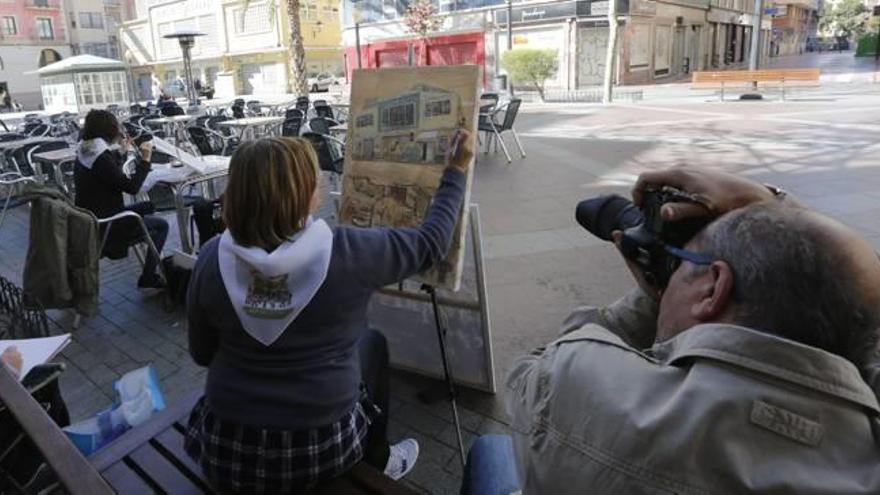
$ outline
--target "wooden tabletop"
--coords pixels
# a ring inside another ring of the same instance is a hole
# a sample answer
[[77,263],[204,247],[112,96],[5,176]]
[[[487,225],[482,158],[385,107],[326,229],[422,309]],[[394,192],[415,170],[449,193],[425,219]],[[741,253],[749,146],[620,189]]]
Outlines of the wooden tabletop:
[[34,154],[33,157],[40,160],[51,162],[61,162],[75,159],[76,155],[76,151],[75,148],[70,147],[68,148],[43,152]]
[[282,116],[266,116],[264,117],[250,117],[217,122],[216,126],[233,127],[245,127],[281,123],[286,119]]

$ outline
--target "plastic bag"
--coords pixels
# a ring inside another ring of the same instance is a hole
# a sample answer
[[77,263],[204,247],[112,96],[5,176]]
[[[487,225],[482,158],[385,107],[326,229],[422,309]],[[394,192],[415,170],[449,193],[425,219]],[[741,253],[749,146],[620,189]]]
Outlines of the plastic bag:
[[97,413],[94,417],[62,429],[78,449],[86,456],[90,455],[131,428],[140,425],[149,419],[153,413],[165,409],[165,401],[159,386],[159,382],[152,364],[127,373],[112,385],[118,396],[111,407]]

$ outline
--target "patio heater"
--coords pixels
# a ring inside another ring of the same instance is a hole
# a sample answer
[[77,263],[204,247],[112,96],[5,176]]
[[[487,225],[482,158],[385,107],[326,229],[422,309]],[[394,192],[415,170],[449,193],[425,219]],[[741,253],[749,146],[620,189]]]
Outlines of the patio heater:
[[186,92],[190,107],[198,106],[199,102],[197,93],[194,87],[193,80],[191,60],[191,50],[194,45],[195,37],[205,35],[203,33],[187,30],[181,30],[169,34],[163,35],[164,38],[171,39],[177,39],[181,47],[184,67],[184,75],[186,86]]

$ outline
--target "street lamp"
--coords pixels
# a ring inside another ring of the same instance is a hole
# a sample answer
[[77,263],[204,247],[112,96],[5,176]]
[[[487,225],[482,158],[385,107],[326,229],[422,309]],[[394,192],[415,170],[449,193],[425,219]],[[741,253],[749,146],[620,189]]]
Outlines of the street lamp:
[[167,39],[178,39],[182,51],[187,97],[189,101],[189,106],[198,106],[198,95],[194,87],[193,81],[191,61],[191,50],[194,45],[195,37],[204,35],[204,33],[194,31],[182,30],[162,36]]

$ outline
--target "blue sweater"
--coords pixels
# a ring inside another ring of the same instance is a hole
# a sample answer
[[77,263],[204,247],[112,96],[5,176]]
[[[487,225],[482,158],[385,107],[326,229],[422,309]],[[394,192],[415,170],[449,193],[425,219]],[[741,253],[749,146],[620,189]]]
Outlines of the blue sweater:
[[206,389],[207,401],[213,412],[224,420],[246,425],[285,429],[303,429],[326,425],[337,420],[352,409],[359,397],[361,379],[357,342],[367,326],[366,312],[369,299],[376,289],[408,278],[445,258],[464,197],[466,175],[454,169],[447,168],[423,224],[417,228],[362,228],[335,226],[331,258],[326,279],[313,298],[277,341],[266,347],[246,333],[239,321],[223,284],[218,263],[218,237],[203,246],[190,281],[187,310],[190,353],[197,364],[209,367]]

